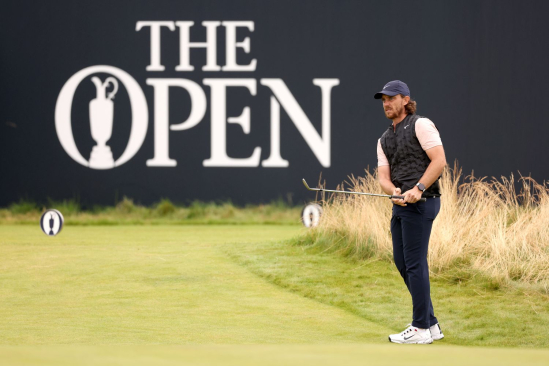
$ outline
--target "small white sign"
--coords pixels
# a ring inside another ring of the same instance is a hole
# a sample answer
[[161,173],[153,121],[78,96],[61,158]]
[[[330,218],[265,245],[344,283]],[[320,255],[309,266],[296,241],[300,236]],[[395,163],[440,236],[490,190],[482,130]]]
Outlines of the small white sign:
[[308,228],[315,227],[319,224],[320,218],[322,214],[322,210],[321,206],[315,203],[311,203],[304,207],[302,211],[301,217],[303,225]]
[[40,226],[42,230],[46,235],[50,236],[54,236],[58,234],[62,229],[64,222],[64,218],[62,214],[58,210],[52,209],[48,209],[41,217],[40,222]]

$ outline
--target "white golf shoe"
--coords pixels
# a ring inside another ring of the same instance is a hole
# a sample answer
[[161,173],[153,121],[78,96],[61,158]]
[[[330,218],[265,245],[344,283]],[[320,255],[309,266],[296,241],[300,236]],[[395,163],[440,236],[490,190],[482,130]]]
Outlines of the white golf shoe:
[[440,340],[444,338],[444,336],[440,327],[438,323],[429,328],[430,332],[431,332],[431,336],[433,340]]
[[429,344],[433,342],[433,338],[431,337],[431,333],[429,329],[423,329],[415,327],[410,325],[407,329],[402,332],[398,334],[394,334],[389,336],[389,341],[394,343],[407,344]]

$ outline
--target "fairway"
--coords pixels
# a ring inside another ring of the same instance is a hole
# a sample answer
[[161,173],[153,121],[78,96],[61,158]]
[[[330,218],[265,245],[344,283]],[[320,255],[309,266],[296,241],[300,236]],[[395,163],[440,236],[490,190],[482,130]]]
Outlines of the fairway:
[[428,354],[437,365],[443,355],[453,355],[451,361],[457,364],[512,364],[521,360],[544,365],[549,359],[548,350],[471,348],[452,346],[442,341],[430,346],[403,346],[387,344],[387,336],[393,329],[347,310],[316,299],[257,275],[258,268],[242,264],[255,255],[252,249],[260,245],[267,248],[295,236],[303,229],[296,226],[121,226],[66,227],[58,237],[45,237],[37,226],[0,226],[0,245],[2,256],[0,262],[0,358],[12,364],[139,364],[143,363],[172,364],[183,361],[195,364],[300,364],[307,362],[318,364],[358,364],[368,359],[380,364],[394,364],[404,356],[420,356],[417,364],[429,364]]

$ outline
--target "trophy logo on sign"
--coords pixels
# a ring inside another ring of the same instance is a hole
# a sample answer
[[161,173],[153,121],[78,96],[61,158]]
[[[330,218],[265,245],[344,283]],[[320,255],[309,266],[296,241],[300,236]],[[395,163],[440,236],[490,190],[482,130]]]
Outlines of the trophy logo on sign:
[[50,233],[49,231],[48,235],[54,235],[53,231],[54,225],[55,220],[53,218],[53,214],[50,214],[49,225],[50,229]]
[[[110,147],[106,143],[111,137],[112,133],[113,119],[113,99],[118,89],[118,81],[113,77],[109,77],[102,83],[98,77],[92,77],[91,80],[95,85],[97,93],[96,98],[92,100],[89,105],[89,111],[92,137],[98,145],[93,147],[90,158],[89,166],[96,169],[106,169],[114,167],[114,161]],[[106,95],[106,90],[109,83],[113,85],[113,90]]]

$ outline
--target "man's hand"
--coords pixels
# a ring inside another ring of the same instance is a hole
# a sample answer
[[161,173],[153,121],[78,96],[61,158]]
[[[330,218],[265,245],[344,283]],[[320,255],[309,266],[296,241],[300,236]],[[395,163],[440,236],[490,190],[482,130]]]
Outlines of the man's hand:
[[[402,206],[407,206],[404,200],[402,199],[397,199],[393,198],[392,200],[394,204]],[[395,188],[393,191],[392,195],[401,195],[401,189],[399,188]]]
[[404,201],[410,203],[414,203],[420,200],[423,192],[416,186],[415,187],[409,190],[404,193]]

